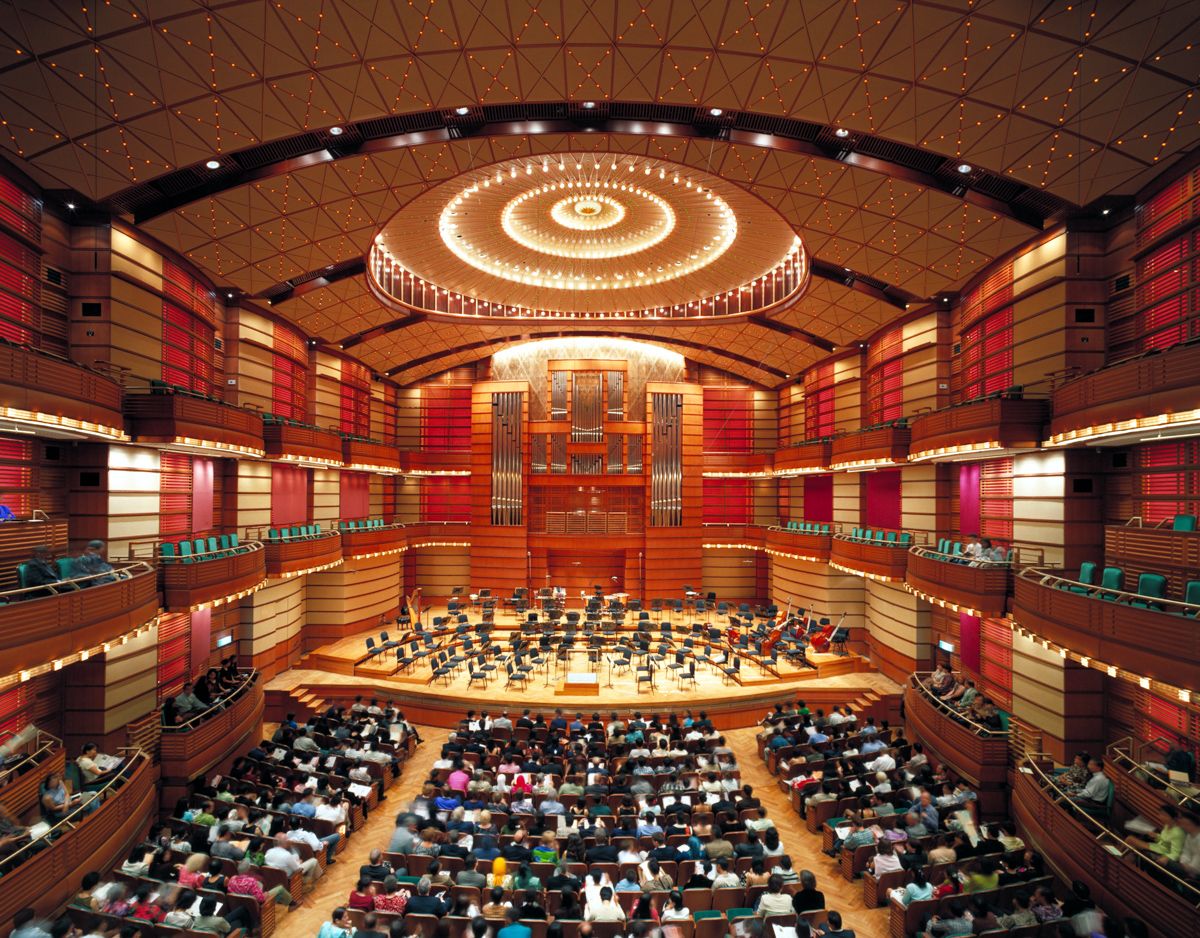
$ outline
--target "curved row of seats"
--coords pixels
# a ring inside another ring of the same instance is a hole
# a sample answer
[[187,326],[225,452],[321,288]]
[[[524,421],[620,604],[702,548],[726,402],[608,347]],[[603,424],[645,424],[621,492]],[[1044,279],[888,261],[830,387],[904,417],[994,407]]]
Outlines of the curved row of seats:
[[207,538],[185,539],[175,542],[163,542],[160,546],[159,555],[161,561],[190,563],[207,561],[249,551],[251,547],[239,544],[239,535],[234,532],[230,534],[208,536]]
[[[1163,606],[1152,601],[1156,599],[1176,599],[1166,595],[1168,581],[1166,576],[1156,573],[1146,572],[1139,574],[1135,591],[1126,591],[1124,584],[1125,573],[1121,567],[1106,566],[1101,570],[1100,581],[1096,582],[1097,562],[1085,561],[1081,565],[1076,584],[1060,584],[1060,589],[1081,594],[1104,601],[1128,601],[1130,606],[1164,612]],[[1200,607],[1200,578],[1199,579],[1187,581],[1183,595],[1175,601]],[[1190,614],[1194,617],[1200,617],[1200,608]]]
[[827,523],[804,522],[788,521],[786,525],[785,530],[798,533],[821,535],[827,535],[831,533],[831,525]]
[[377,529],[385,527],[385,522],[381,519],[364,519],[366,520],[339,521],[338,527],[340,531],[353,531],[360,530]]
[[322,526],[319,523],[315,524],[276,529],[272,528],[268,529],[268,541],[274,543],[285,542],[295,540],[309,539],[322,536]]
[[[937,545],[937,552],[944,555],[948,562],[966,563],[971,559],[965,556],[962,542],[954,541],[949,538],[939,538]],[[1008,548],[1004,562],[1011,563],[1015,555],[1014,548]]]
[[848,540],[861,543],[869,543],[879,546],[902,547],[907,548],[911,546],[913,538],[911,532],[902,532],[879,530],[875,530],[868,528],[854,527],[846,538]]

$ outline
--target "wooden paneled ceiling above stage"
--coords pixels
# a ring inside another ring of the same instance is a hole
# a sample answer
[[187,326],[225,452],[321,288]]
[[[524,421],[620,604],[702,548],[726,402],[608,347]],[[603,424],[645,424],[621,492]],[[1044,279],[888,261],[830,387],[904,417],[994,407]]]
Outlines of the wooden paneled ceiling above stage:
[[773,206],[803,240],[816,276],[797,304],[726,324],[621,324],[618,331],[671,345],[689,357],[771,385],[895,317],[906,302],[954,289],[1055,215],[1137,189],[1197,143],[1200,7],[1175,0],[1097,3],[701,0],[410,0],[262,2],[14,0],[0,26],[0,148],[43,186],[130,217],[234,291],[285,298],[275,307],[313,335],[349,345],[370,366],[405,382],[489,354],[510,338],[598,326],[446,322],[385,308],[368,290],[360,265],[379,230],[411,201],[435,187],[502,161],[582,151],[667,162],[719,177]]

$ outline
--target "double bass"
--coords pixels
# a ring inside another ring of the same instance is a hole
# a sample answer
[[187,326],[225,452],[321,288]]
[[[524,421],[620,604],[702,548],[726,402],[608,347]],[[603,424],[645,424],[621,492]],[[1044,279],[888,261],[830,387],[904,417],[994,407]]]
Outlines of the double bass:
[[790,600],[787,609],[779,613],[773,627],[765,640],[761,645],[760,652],[761,656],[769,656],[776,644],[780,641],[790,617]]
[[828,652],[831,643],[832,637],[846,617],[844,612],[836,625],[830,625],[820,628],[810,639],[810,644],[814,651],[821,652]]

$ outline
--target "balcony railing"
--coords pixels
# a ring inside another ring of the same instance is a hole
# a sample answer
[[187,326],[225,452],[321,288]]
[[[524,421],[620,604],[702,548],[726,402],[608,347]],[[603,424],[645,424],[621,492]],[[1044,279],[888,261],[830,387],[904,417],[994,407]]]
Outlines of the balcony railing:
[[1141,573],[1154,573],[1164,575],[1168,580],[1167,593],[1184,596],[1188,581],[1200,579],[1200,531],[1173,530],[1165,527],[1142,527],[1139,519],[1134,519],[1137,523],[1106,527],[1104,555],[1109,562],[1123,569],[1133,583]]
[[95,370],[28,347],[0,341],[0,416],[22,428],[55,436],[128,441],[124,428],[121,385],[116,380]]
[[[156,570],[144,562],[113,563],[114,574],[98,574],[49,585],[0,592],[0,671],[9,674],[68,659],[85,651],[99,653],[104,645],[147,623],[159,611],[159,596]],[[115,574],[116,580],[102,582]]]
[[1116,666],[1122,670],[1184,688],[1196,689],[1200,663],[1200,605],[1153,597],[1087,584],[1067,578],[1062,571],[1030,567],[1021,571],[1014,580],[1013,618],[1019,626],[1076,654]]
[[1200,384],[1200,341],[1195,341],[1115,363],[1062,384],[1053,393],[1053,414],[1048,445],[1098,444],[1117,445],[1150,436],[1194,435],[1200,432],[1200,417],[1196,389]]
[[1104,756],[1105,774],[1113,781],[1117,800],[1140,816],[1146,818],[1155,818],[1164,804],[1170,804],[1194,811],[1200,810],[1200,797],[1194,791],[1176,786],[1164,773],[1160,775],[1151,765],[1133,758],[1134,742],[1130,736],[1109,745]]
[[160,567],[165,609],[171,611],[187,611],[225,603],[249,594],[263,584],[266,578],[266,553],[261,542],[251,541],[234,548],[197,551],[186,557],[160,557]]
[[263,541],[266,553],[266,571],[269,578],[290,577],[330,568],[341,563],[343,559],[341,537],[337,530],[283,537],[284,536],[268,537]]
[[8,760],[0,771],[0,804],[15,817],[22,817],[39,803],[41,784],[49,773],[63,771],[65,764],[65,750],[61,740],[30,724],[16,732],[6,731],[0,735],[0,746],[12,748]]
[[401,469],[401,457],[397,448],[381,442],[353,437],[343,437],[342,455],[346,468],[355,470],[379,472],[392,474],[399,473]]
[[279,418],[268,419],[264,414],[262,427],[264,448],[268,459],[289,462],[312,467],[339,467],[343,465],[343,447],[341,435],[334,431]]
[[834,534],[835,526],[831,524],[815,524],[811,526],[816,530],[806,530],[784,526],[771,526],[766,529],[766,548],[768,552],[794,556],[826,563],[831,557],[831,545]]
[[1012,812],[1027,841],[1045,856],[1049,865],[1066,879],[1083,881],[1095,896],[1101,897],[1109,914],[1137,917],[1150,926],[1152,933],[1171,936],[1194,934],[1200,910],[1200,888],[1155,861],[1155,857],[1125,842],[1122,831],[1112,829],[1108,823],[1079,809],[1047,770],[1051,763],[1047,756],[1034,756],[1023,760],[1014,776]]
[[912,462],[984,459],[1038,447],[1049,408],[1046,401],[1019,397],[990,397],[921,414],[912,418],[908,460]]
[[1007,561],[984,561],[971,565],[961,562],[962,558],[929,548],[917,546],[910,549],[905,576],[908,586],[922,597],[971,615],[996,617],[1004,615],[1012,587],[1012,565]]
[[406,542],[404,525],[396,523],[390,524],[369,524],[365,522],[341,522],[339,526],[343,556],[347,558],[377,556],[381,554],[398,553],[403,550]]
[[263,687],[257,671],[244,672],[241,684],[210,708],[189,718],[185,722],[171,726],[163,726],[160,745],[163,778],[173,784],[186,784],[204,775],[243,747],[247,738],[261,722],[263,707]]
[[831,436],[819,439],[807,440],[792,446],[780,448],[775,452],[773,460],[773,473],[778,476],[798,475],[828,471],[831,459],[832,443]]
[[830,565],[845,572],[868,578],[886,581],[904,580],[909,548],[912,542],[912,535],[906,532],[891,540],[876,538],[867,538],[853,534],[839,534],[832,537]]
[[911,432],[906,422],[901,420],[853,431],[834,438],[831,446],[830,469],[857,471],[888,467],[906,462],[910,446]]
[[99,790],[36,840],[7,855],[4,862],[12,867],[3,877],[4,886],[0,891],[0,922],[10,922],[16,911],[28,906],[42,916],[49,916],[67,903],[77,890],[80,877],[88,871],[108,869],[120,863],[143,835],[157,803],[156,774],[148,756],[139,749],[122,751],[127,761]]
[[202,455],[224,455],[236,457],[262,457],[265,453],[261,418],[257,412],[233,406],[216,399],[156,382],[147,388],[127,389],[124,409],[136,442],[158,445]]

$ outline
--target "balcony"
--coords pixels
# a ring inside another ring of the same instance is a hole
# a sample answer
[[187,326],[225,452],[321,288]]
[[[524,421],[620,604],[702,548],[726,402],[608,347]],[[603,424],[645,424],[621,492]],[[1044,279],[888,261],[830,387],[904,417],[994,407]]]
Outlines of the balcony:
[[227,759],[243,750],[247,739],[261,723],[263,710],[263,683],[255,671],[245,672],[243,684],[211,709],[193,717],[183,724],[163,727],[160,744],[163,783],[182,787],[207,774]]
[[1005,614],[1012,587],[1012,568],[1009,562],[1000,562],[977,566],[954,562],[950,555],[926,547],[915,547],[909,550],[905,579],[910,590],[930,601],[949,606],[958,611],[981,617],[999,617]]
[[911,731],[938,760],[946,763],[978,788],[981,810],[988,815],[1002,814],[1005,807],[1004,787],[1007,783],[1008,765],[1008,732],[993,730],[971,721],[928,693],[925,683],[926,674],[917,674],[910,677],[904,696],[906,722]]
[[832,536],[830,565],[845,572],[855,575],[887,582],[903,580],[905,576],[909,548],[912,544],[912,533],[878,532],[856,528],[849,534],[840,534]]
[[1039,447],[1048,411],[1048,402],[1017,397],[990,397],[918,415],[912,419],[910,444],[908,458],[910,462],[933,461],[945,462],[993,458]]
[[[1012,617],[1019,626],[1080,656],[1119,665],[1122,670],[1183,688],[1197,689],[1200,670],[1200,606],[1156,597],[1144,597],[1112,588],[1103,588],[1069,579],[1063,571],[1028,568],[1016,575]],[[1158,608],[1143,608],[1132,603],[1144,603]]]
[[832,440],[830,458],[830,469],[859,471],[892,466],[906,462],[910,445],[911,432],[906,422],[901,420],[844,434]]
[[1200,810],[1200,799],[1188,783],[1186,787],[1177,786],[1169,780],[1161,764],[1162,752],[1145,746],[1152,758],[1148,759],[1144,750],[1140,760],[1133,757],[1139,747],[1129,736],[1108,746],[1103,759],[1106,776],[1114,783],[1116,800],[1136,814],[1145,818],[1156,818],[1163,803],[1172,803],[1193,811]]
[[347,469],[397,474],[401,469],[401,458],[397,448],[377,441],[355,437],[344,436],[342,442],[342,456]]
[[[210,546],[204,550],[194,551],[179,557],[171,544],[162,544],[160,550],[160,568],[165,609],[169,611],[193,611],[210,606],[223,604],[249,594],[263,584],[266,578],[266,552],[259,541],[237,545],[236,538],[232,546]],[[220,540],[224,544],[230,539],[226,536]]]
[[11,760],[0,773],[0,805],[14,816],[20,819],[38,807],[40,795],[40,786],[48,774],[63,771],[65,764],[65,750],[62,741],[29,724],[17,734],[7,731],[0,733],[0,744],[12,749]]
[[1053,393],[1053,413],[1047,445],[1124,445],[1146,438],[1157,439],[1200,434],[1200,417],[1196,389],[1200,384],[1200,342],[1192,342],[1112,364],[1063,384]]
[[1122,568],[1132,583],[1142,573],[1161,574],[1167,578],[1169,594],[1183,596],[1189,581],[1200,579],[1200,531],[1175,530],[1165,527],[1143,527],[1138,524],[1105,527],[1105,556],[1107,561]]
[[262,430],[266,459],[289,462],[311,467],[341,467],[343,463],[343,449],[341,436],[336,432],[280,418],[270,418],[264,414]]
[[97,583],[109,574],[78,578],[55,585],[5,591],[0,596],[0,658],[5,674],[34,668],[84,652],[101,653],[104,645],[145,624],[158,613],[160,604],[156,571],[147,562],[113,563],[118,579],[110,582]]
[[155,382],[147,389],[126,389],[125,410],[135,442],[204,456],[261,457],[265,454],[262,421],[258,413],[230,405],[216,399],[193,393],[187,390]]
[[776,476],[788,476],[827,472],[831,460],[832,438],[827,437],[818,439],[805,441],[794,446],[781,448],[775,452],[773,462],[773,471]]
[[30,348],[0,341],[0,416],[25,430],[53,438],[127,441],[121,407],[122,395],[120,383],[94,370]]
[[765,546],[768,554],[781,554],[796,558],[826,563],[830,559],[833,527],[831,524],[820,524],[805,522],[789,522],[789,525],[769,527],[766,532]]
[[51,917],[77,893],[80,876],[91,870],[108,870],[121,863],[144,834],[149,818],[158,807],[157,771],[142,750],[128,750],[120,754],[129,757],[124,770],[96,794],[101,806],[93,812],[83,805],[37,841],[5,858],[14,867],[4,875],[4,888],[0,890],[0,922],[10,922],[15,913],[25,907],[32,907],[41,917]]
[[406,546],[405,526],[401,524],[384,524],[381,518],[365,521],[340,522],[339,527],[343,556],[348,559],[356,557],[370,557],[402,552]]
[[287,578],[326,569],[340,564],[343,559],[341,538],[338,532],[322,532],[319,525],[307,525],[302,527],[269,531],[264,543],[266,554],[266,574],[272,578]]
[[1136,917],[1147,923],[1153,935],[1176,936],[1195,934],[1200,893],[1195,884],[1180,879],[1156,863],[1152,857],[1125,843],[1121,831],[1108,828],[1107,823],[1076,810],[1048,772],[1046,763],[1027,758],[1014,774],[1011,811],[1027,843],[1045,855],[1047,866],[1066,880],[1082,880],[1103,903],[1106,911],[1118,917]]
[[400,470],[403,474],[418,476],[439,476],[443,475],[466,476],[471,475],[471,458],[468,438],[466,442],[467,450],[459,452],[424,452],[416,451],[399,453]]

